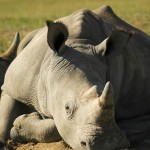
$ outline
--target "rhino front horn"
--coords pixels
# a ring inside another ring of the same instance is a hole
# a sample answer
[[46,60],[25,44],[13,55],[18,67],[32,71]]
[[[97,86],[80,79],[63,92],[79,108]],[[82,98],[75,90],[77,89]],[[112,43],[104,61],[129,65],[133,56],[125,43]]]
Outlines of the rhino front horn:
[[99,99],[99,103],[101,110],[101,117],[102,119],[107,121],[111,119],[111,120],[114,119],[114,95],[112,85],[111,86],[110,82],[107,82],[102,93],[102,94]]

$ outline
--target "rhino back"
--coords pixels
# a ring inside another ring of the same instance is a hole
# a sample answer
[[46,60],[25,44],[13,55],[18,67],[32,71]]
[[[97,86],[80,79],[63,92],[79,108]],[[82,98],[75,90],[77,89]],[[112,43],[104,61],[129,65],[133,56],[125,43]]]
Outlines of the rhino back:
[[111,34],[109,33],[113,30],[120,29],[118,30],[123,30],[129,32],[127,31],[132,31],[132,33],[134,33],[138,34],[138,38],[144,42],[145,40],[148,44],[150,39],[150,38],[147,34],[140,30],[135,27],[134,27],[123,20],[117,16],[113,10],[112,11],[111,7],[106,5],[107,6],[103,6],[93,11],[96,14],[99,21],[100,22],[101,22],[100,20],[102,19],[105,25],[104,24],[104,29],[102,29],[106,32],[104,33]]

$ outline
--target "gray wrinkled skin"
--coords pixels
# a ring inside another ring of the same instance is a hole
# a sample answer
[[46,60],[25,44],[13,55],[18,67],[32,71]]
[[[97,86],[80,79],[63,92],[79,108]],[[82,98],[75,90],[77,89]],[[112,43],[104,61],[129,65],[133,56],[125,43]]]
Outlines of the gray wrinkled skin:
[[[11,64],[6,74],[4,84],[2,88],[3,91],[0,103],[0,130],[0,140],[3,144],[8,137],[11,128],[11,136],[14,140],[42,142],[50,142],[59,141],[62,137],[74,150],[97,150],[101,149],[108,150],[125,148],[136,141],[148,141],[149,137],[150,125],[149,110],[150,112],[150,84],[149,75],[150,71],[149,67],[150,61],[149,57],[150,39],[148,35],[129,25],[117,17],[113,12],[110,7],[105,6],[94,11],[86,10],[81,10],[54,22],[47,21],[47,27],[38,30],[35,35],[24,41],[29,41],[22,45],[23,49]],[[20,102],[28,106],[32,106],[37,112],[17,117],[21,114],[18,109]],[[135,138],[137,133],[142,136],[138,139]]]

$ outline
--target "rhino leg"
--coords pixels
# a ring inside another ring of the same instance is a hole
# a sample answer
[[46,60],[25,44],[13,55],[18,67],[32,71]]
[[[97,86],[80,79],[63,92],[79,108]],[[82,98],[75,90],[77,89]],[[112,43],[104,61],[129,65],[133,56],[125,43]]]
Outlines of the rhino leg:
[[17,118],[14,123],[14,127],[11,130],[11,137],[14,141],[21,142],[56,142],[61,140],[62,139],[58,132],[53,119],[42,119],[40,115],[36,112],[34,113],[22,115]]
[[2,93],[0,103],[0,141],[1,145],[3,144],[8,137],[9,136],[9,132],[13,123],[13,119],[14,120],[16,115],[15,112],[15,106],[17,105],[15,100],[12,99],[9,95]]
[[4,145],[6,140],[10,137],[10,129],[12,128],[14,120],[20,115],[24,113],[30,113],[34,110],[31,108],[31,109],[23,104],[17,101],[12,98],[7,94],[4,92],[2,92],[0,102],[0,149],[1,149],[3,145]]

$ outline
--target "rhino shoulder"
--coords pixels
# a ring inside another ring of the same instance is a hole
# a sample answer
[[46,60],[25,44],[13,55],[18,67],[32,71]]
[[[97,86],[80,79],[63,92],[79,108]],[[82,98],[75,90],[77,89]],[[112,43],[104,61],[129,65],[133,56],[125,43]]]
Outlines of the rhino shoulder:
[[25,102],[27,98],[28,99],[30,100],[26,102],[29,103],[30,103],[31,96],[34,99],[36,99],[36,85],[38,84],[38,80],[40,68],[45,55],[47,50],[47,46],[46,37],[47,30],[44,28],[45,29],[41,29],[30,43],[30,44],[23,49],[23,50],[16,58],[11,64],[8,69],[5,76],[5,81],[3,87],[1,88],[14,98],[17,99],[26,99],[24,100]]

